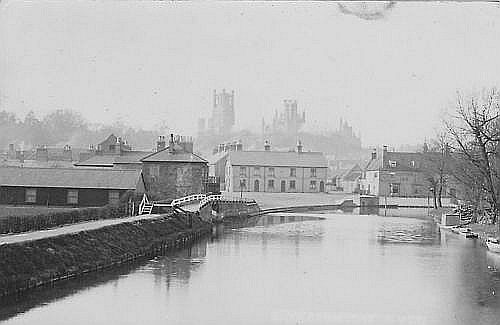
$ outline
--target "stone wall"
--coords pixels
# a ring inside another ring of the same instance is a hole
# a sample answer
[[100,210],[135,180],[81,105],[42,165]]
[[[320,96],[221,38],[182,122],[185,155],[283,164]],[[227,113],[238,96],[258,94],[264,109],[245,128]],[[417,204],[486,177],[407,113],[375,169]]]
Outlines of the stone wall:
[[152,163],[145,161],[143,171],[144,178],[146,185],[146,190],[156,199],[173,199],[192,194],[205,193],[205,186],[204,182],[207,178],[208,174],[208,167],[206,164],[196,163],[174,162]]

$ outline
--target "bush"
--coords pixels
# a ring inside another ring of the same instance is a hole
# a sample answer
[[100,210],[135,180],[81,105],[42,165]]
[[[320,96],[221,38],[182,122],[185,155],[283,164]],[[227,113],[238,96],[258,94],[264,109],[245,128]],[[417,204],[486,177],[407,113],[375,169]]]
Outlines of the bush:
[[48,229],[64,225],[81,222],[95,220],[117,218],[126,216],[125,210],[125,206],[110,207],[112,206],[103,206],[105,207],[89,208],[84,208],[76,210],[35,215],[25,216],[7,216],[0,219],[0,234],[17,233],[40,230]]

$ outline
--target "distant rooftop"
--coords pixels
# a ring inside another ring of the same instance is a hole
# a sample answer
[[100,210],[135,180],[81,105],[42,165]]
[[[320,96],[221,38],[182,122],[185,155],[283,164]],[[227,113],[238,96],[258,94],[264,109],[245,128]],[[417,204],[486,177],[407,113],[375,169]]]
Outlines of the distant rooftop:
[[232,165],[270,166],[297,167],[311,167],[328,168],[328,162],[322,152],[294,152],[266,151],[229,151],[229,158]]

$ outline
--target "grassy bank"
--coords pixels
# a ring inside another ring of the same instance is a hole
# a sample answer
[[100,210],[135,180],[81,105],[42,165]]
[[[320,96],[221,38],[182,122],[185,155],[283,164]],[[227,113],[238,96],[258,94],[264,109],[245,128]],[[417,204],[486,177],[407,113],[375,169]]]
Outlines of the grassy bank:
[[163,250],[177,246],[200,235],[211,231],[211,225],[198,219],[194,220],[191,229],[183,218],[170,215],[161,218],[121,224],[83,232],[44,239],[36,241],[5,245],[0,245],[0,296],[6,296],[55,281],[78,276],[90,272],[120,264],[134,259],[159,253]]

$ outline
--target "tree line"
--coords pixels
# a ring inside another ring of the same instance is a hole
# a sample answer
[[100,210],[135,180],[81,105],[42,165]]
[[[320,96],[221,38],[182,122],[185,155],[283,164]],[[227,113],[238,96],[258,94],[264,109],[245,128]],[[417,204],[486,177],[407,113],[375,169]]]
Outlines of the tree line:
[[154,146],[154,141],[161,132],[165,132],[166,126],[160,127],[156,130],[147,130],[134,128],[119,120],[110,125],[92,123],[86,120],[77,112],[70,110],[57,109],[42,116],[37,116],[32,110],[23,117],[19,116],[15,113],[4,110],[0,112],[0,128],[1,132],[0,141],[0,152],[4,150],[12,143],[18,146],[23,143],[25,148],[29,148],[40,145],[57,146],[63,146],[68,144],[74,147],[88,148],[89,144],[96,144],[102,141],[111,133],[122,136],[130,142],[135,148],[146,149],[150,149]]
[[492,223],[497,223],[500,212],[500,154],[499,150],[500,136],[499,118],[500,114],[500,93],[496,88],[485,90],[480,94],[466,96],[458,92],[453,109],[443,118],[441,131],[430,144],[425,156],[427,161],[426,172],[426,177],[431,187],[430,190],[433,194],[435,207],[442,207],[441,198],[444,189],[453,187],[457,189],[457,197],[472,206],[474,219],[483,218]]

